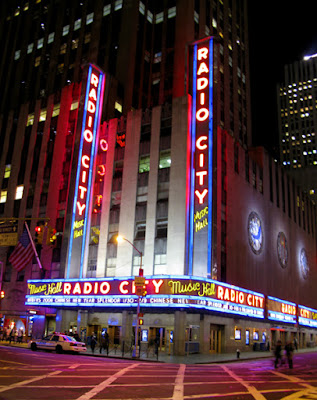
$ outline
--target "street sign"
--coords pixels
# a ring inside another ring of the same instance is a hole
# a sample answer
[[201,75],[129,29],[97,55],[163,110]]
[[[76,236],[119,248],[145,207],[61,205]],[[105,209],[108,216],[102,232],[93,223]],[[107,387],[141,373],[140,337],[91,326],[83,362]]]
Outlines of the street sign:
[[143,286],[136,286],[136,295],[138,296],[142,296],[143,294]]
[[7,246],[15,246],[17,245],[18,237],[17,226],[15,225],[7,225],[5,226],[0,226],[0,247]]
[[137,287],[141,286],[139,287],[143,287],[145,283],[145,277],[141,276],[135,276],[134,281],[135,286]]

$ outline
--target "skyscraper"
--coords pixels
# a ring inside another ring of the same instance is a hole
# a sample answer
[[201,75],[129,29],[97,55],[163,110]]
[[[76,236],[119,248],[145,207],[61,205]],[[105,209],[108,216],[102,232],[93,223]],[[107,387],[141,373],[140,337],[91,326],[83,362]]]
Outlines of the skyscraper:
[[316,174],[317,158],[316,127],[316,120],[317,116],[316,109],[317,67],[316,55],[312,55],[304,58],[304,59],[285,66],[284,71],[284,81],[279,84],[278,93],[279,138],[280,158],[284,167],[288,172],[305,191],[309,195],[316,200],[317,188],[317,178]]

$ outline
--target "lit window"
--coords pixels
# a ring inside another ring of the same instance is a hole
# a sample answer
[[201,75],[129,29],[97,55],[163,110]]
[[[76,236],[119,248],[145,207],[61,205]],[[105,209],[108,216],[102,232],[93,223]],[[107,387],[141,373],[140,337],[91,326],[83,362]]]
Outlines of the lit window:
[[79,104],[78,101],[74,101],[71,105],[71,110],[73,110],[77,109]]
[[18,60],[19,59],[21,54],[21,50],[17,50],[15,53],[14,58],[14,60]]
[[70,27],[71,26],[67,25],[63,27],[62,36],[66,36],[69,32]]
[[172,18],[176,16],[176,7],[176,6],[169,9],[168,10],[168,18]]
[[48,37],[48,44],[52,43],[54,41],[55,33],[56,32],[53,32],[49,34]]
[[34,66],[37,67],[40,65],[41,57],[39,56],[35,58]]
[[18,16],[20,13],[20,8],[17,8],[15,11],[14,16]]
[[42,122],[40,121],[45,121],[46,119],[47,111],[46,109],[42,111],[41,110],[39,121]]
[[0,203],[5,203],[7,199],[7,190],[1,190],[0,201]]
[[104,6],[103,11],[103,16],[106,16],[110,14],[111,12],[111,4]]
[[157,24],[163,22],[164,17],[164,13],[163,12],[159,12],[161,13],[156,14],[155,19],[155,23]]
[[212,24],[213,28],[217,28],[217,21],[213,18],[212,20]]
[[116,11],[122,8],[122,5],[123,1],[121,0],[117,0],[115,1],[114,10]]
[[10,177],[11,169],[11,165],[9,164],[5,166],[5,169],[4,178],[8,178]]
[[74,30],[77,30],[81,28],[81,19],[77,19],[74,24]]
[[94,14],[93,12],[89,14],[86,16],[86,25],[87,25],[93,22]]
[[145,15],[145,6],[140,0],[139,5],[139,10],[142,15]]
[[194,22],[199,23],[199,15],[195,10],[194,13]]
[[86,34],[84,38],[84,43],[86,44],[90,42],[91,40],[91,33],[90,32]]
[[153,15],[148,9],[147,14],[147,20],[151,23],[153,23]]
[[309,195],[313,195],[315,192],[314,188],[313,190],[312,188],[309,193],[311,194]]
[[121,113],[122,113],[122,105],[120,103],[116,102],[115,103],[115,109]]
[[150,156],[146,155],[148,156],[141,156],[139,160],[139,173],[141,173],[148,172],[150,169]]
[[160,152],[159,169],[168,168],[170,167],[171,163],[171,159],[170,150],[165,150]]
[[65,43],[61,45],[60,50],[60,54],[66,54],[67,47],[67,43]]
[[33,125],[34,121],[34,114],[30,114],[29,113],[28,118],[26,126],[28,126]]
[[44,39],[45,38],[40,38],[37,43],[37,49],[39,49],[43,47]]
[[55,106],[54,104],[52,115],[52,117],[58,116],[60,112],[60,104],[56,104]]
[[71,46],[73,50],[74,49],[77,49],[78,47],[79,41],[78,37],[77,39],[73,39],[72,42]]
[[28,45],[27,50],[27,54],[28,54],[32,53],[34,45],[34,43],[32,43]]
[[24,187],[24,185],[19,185],[21,186],[17,186],[16,191],[15,200],[19,200],[22,199],[23,195]]
[[23,11],[27,11],[29,8],[29,4],[27,1],[24,6]]

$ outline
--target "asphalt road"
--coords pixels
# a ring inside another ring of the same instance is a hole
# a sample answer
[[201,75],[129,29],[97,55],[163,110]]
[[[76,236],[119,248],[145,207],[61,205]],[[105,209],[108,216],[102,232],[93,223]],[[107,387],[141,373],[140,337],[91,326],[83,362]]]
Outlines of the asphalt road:
[[317,399],[317,353],[309,353],[295,354],[293,371],[284,366],[275,370],[271,359],[220,364],[199,365],[169,364],[123,360],[77,355],[52,353],[4,346],[0,346],[0,400],[85,400],[134,399],[161,400],[165,399],[174,400],[187,399],[191,400],[208,399],[235,400],[260,400],[265,399],[274,400]]

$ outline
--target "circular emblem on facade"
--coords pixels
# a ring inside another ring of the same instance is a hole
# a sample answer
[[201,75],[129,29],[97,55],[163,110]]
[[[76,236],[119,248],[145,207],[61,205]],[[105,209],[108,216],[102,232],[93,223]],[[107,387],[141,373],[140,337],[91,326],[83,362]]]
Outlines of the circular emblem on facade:
[[255,254],[259,254],[262,250],[263,242],[263,236],[262,225],[261,221],[259,217],[255,212],[251,212],[248,219],[248,230],[249,242],[252,250]]
[[304,279],[308,279],[307,278],[309,274],[309,268],[307,254],[305,249],[302,249],[300,255],[300,267],[302,275]]
[[281,268],[286,268],[288,259],[288,250],[287,241],[284,233],[283,232],[279,232],[277,239],[277,249],[278,257],[280,264],[283,267]]

